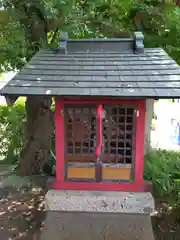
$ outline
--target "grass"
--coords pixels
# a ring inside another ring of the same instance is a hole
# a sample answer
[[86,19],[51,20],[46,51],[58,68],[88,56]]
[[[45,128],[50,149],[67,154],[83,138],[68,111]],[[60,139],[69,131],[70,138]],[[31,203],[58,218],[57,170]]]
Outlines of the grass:
[[150,180],[153,184],[154,193],[155,197],[159,198],[163,198],[173,205],[179,205],[180,207],[180,152],[176,151],[158,150],[152,150],[152,152],[148,153],[145,157],[145,166],[144,177],[146,180]]

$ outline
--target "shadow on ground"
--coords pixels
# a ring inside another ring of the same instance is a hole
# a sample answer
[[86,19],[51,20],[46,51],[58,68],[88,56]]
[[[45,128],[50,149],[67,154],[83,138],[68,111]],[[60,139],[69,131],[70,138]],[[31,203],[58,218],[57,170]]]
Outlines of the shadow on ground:
[[43,189],[39,188],[26,190],[2,189],[1,188],[0,211],[0,225],[1,229],[0,234],[0,239],[6,240],[16,240],[21,239],[34,240],[38,240],[39,238],[41,228],[45,215],[43,211],[44,197],[45,193]]
[[[20,179],[14,176],[9,177],[8,175],[7,180],[3,182],[4,186],[3,187],[1,183],[0,194],[0,239],[5,240],[40,240],[40,235],[43,225],[45,216],[45,212],[43,211],[44,203],[44,197],[47,191],[46,184],[47,178],[43,177],[35,178],[32,185],[32,180],[26,179]],[[167,211],[167,205],[162,201],[158,201],[157,208],[158,215],[152,217],[152,222],[155,238],[157,240],[180,240],[180,210],[175,210]],[[11,184],[14,187],[10,187]]]

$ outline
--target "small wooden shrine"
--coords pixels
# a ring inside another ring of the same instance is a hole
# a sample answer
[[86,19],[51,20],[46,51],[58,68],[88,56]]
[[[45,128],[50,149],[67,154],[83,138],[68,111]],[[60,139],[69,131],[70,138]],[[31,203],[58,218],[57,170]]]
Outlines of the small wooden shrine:
[[[31,95],[55,97],[56,107],[55,111],[56,129],[56,182],[53,186],[56,191],[47,195],[48,209],[55,211],[65,211],[94,212],[92,205],[98,205],[102,195],[107,197],[113,213],[113,206],[117,205],[117,212],[133,212],[128,205],[122,208],[131,192],[137,192],[134,202],[134,207],[138,207],[144,212],[149,212],[148,208],[153,208],[153,204],[148,205],[148,200],[144,202],[144,195],[138,195],[138,192],[144,192],[144,182],[143,178],[144,164],[144,143],[146,112],[146,99],[175,98],[180,97],[180,67],[160,48],[152,49],[144,48],[142,33],[136,32],[134,38],[122,39],[68,39],[67,34],[64,33],[60,41],[59,49],[40,50],[20,72],[2,89],[1,94],[6,96],[7,100],[11,100],[16,96],[27,96]],[[91,206],[86,209],[83,204],[87,197]],[[106,211],[102,205],[95,211],[100,213]],[[138,239],[145,239],[146,233],[140,234]],[[74,205],[77,200],[83,205],[78,207]],[[112,192],[114,198],[107,194],[104,192]],[[88,189],[86,198],[83,191]],[[67,199],[71,204],[66,206]],[[112,239],[119,239],[118,235]],[[141,196],[142,201],[137,200]],[[56,197],[57,201],[51,200]],[[77,199],[71,196],[76,195]],[[71,239],[67,237],[61,239]],[[118,191],[120,195],[116,196]],[[120,204],[118,199],[122,200]]]
[[143,186],[144,144],[145,112],[145,100],[134,100],[129,99],[125,100],[120,99],[100,98],[70,98],[64,99],[56,98],[56,122],[57,126],[56,131],[56,159],[57,157],[56,167],[57,171],[55,189],[78,190],[92,190],[125,191],[143,191]]

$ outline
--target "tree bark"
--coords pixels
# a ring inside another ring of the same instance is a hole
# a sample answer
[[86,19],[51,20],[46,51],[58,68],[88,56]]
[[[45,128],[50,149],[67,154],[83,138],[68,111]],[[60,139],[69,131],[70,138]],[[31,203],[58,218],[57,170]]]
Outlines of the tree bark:
[[54,123],[53,114],[51,111],[51,107],[52,99],[48,97],[37,97],[33,96],[27,98],[26,104],[27,118],[27,142],[21,154],[19,171],[20,175],[27,175],[36,174],[40,173],[45,162],[48,160],[49,152],[51,146],[51,142],[54,129]]
[[[44,164],[47,160],[50,152],[52,136],[54,129],[53,119],[53,115],[51,111],[52,98],[50,97],[31,96],[27,98],[26,104],[27,122],[27,140],[24,148],[20,155],[20,162],[19,171],[20,175],[27,175],[36,174],[40,173]],[[26,2],[22,2],[21,7],[18,2],[14,2],[14,7],[21,12],[22,10],[26,18],[24,19],[19,19],[25,27],[27,32],[26,36],[30,42],[36,43],[36,51],[39,49],[40,45],[39,41],[43,39],[47,41],[47,31],[48,33],[46,15],[45,17],[41,7],[36,0],[32,1],[30,5],[26,4]],[[34,45],[32,43],[32,48]]]

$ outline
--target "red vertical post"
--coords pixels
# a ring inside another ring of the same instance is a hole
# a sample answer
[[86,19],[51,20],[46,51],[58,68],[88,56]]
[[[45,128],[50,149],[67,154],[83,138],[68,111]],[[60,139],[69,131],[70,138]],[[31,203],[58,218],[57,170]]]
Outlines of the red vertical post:
[[140,185],[138,186],[143,186],[144,165],[144,149],[145,131],[146,113],[146,101],[144,100],[140,101],[139,100],[137,113],[136,130],[136,144],[135,163],[135,184]]
[[55,115],[56,133],[56,183],[60,184],[59,183],[64,181],[64,113],[64,104],[63,100],[59,99],[56,99],[55,102]]

